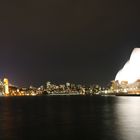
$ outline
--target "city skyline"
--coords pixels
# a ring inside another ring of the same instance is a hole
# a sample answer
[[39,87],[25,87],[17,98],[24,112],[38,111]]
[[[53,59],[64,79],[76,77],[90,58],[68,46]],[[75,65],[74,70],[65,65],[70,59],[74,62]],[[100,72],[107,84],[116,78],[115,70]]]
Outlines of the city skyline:
[[94,84],[106,85],[109,82],[115,78],[115,76],[129,58],[129,57],[134,47],[139,47],[140,28],[139,23],[140,23],[139,14],[139,2],[137,1],[109,1],[107,2],[102,0],[100,1],[96,0],[80,1],[66,1],[62,0],[58,2],[49,0],[47,1],[42,0],[40,1],[35,0],[33,1],[29,0],[28,2],[15,0],[14,2],[9,1],[3,1],[0,5],[1,12],[0,33],[0,47],[1,51],[0,60],[0,75],[1,79],[7,77],[10,81],[12,83],[19,86],[26,86],[33,85],[38,86],[47,81],[51,81],[55,83],[64,83],[69,82],[73,83]]

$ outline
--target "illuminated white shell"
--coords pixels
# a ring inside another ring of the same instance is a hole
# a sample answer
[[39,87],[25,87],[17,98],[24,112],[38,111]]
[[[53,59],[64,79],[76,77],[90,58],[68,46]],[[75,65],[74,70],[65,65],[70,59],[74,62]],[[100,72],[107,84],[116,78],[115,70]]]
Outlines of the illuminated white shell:
[[129,84],[130,82],[130,84],[135,82],[136,81],[140,79],[140,48],[136,48],[132,51],[132,55],[131,53],[130,59],[124,66],[117,74],[115,80],[118,80],[120,84],[121,81],[128,81]]

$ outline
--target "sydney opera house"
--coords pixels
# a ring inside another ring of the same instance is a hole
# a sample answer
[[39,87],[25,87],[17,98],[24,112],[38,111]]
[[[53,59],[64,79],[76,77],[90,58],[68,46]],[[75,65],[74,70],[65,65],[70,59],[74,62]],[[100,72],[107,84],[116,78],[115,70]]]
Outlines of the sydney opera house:
[[132,94],[140,94],[140,48],[134,48],[134,49],[131,54],[130,58],[126,63],[122,69],[117,73],[115,80],[113,83],[113,87],[116,91],[117,92],[125,92],[129,94],[129,93]]

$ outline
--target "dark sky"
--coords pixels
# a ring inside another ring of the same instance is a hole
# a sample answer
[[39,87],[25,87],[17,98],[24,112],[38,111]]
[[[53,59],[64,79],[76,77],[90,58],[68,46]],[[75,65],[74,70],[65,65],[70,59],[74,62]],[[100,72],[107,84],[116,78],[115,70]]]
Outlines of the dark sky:
[[110,80],[114,79],[117,72],[127,60],[131,52],[134,47],[139,47],[140,33],[140,12],[139,1],[131,0],[26,0],[1,0],[0,3],[0,73],[1,80],[4,77],[8,77],[11,83],[21,86],[35,85],[38,86],[49,80],[56,83],[72,82],[77,83],[90,84],[97,83],[105,86]]

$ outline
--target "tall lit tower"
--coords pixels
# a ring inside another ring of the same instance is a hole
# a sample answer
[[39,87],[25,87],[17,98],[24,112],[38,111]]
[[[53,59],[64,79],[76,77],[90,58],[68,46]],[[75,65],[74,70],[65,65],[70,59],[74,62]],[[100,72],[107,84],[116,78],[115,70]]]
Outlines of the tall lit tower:
[[5,94],[9,94],[9,83],[7,78],[4,78],[3,83],[4,81],[4,92]]

